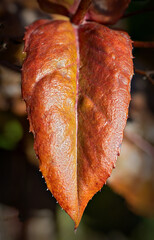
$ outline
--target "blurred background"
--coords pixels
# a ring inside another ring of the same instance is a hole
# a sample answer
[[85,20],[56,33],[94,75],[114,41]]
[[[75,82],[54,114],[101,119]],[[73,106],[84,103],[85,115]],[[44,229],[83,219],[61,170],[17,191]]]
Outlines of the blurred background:
[[[135,74],[132,81],[131,90],[132,101],[130,105],[128,122],[124,134],[124,138],[121,150],[121,154],[117,161],[116,167],[101,192],[97,193],[89,203],[86,209],[79,227],[75,234],[73,221],[70,218],[58,205],[50,192],[48,192],[45,182],[39,170],[39,164],[33,149],[33,138],[32,133],[29,133],[29,124],[27,118],[24,102],[21,97],[21,68],[24,57],[23,50],[23,39],[25,27],[40,18],[51,18],[51,15],[45,13],[39,8],[36,0],[1,0],[0,5],[0,240],[62,240],[69,239],[73,240],[77,239],[84,240],[153,240],[154,238],[154,48],[133,48]],[[133,41],[154,41],[154,4],[153,0],[132,0],[132,1],[123,18],[115,25],[111,28],[122,29],[129,33]]]

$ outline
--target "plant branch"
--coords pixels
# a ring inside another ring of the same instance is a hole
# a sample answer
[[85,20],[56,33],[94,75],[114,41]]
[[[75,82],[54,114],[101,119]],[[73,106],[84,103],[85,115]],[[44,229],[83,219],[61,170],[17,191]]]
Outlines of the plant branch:
[[91,3],[91,0],[82,0],[80,3],[78,8],[74,16],[72,17],[71,22],[75,24],[76,25],[77,25],[81,24],[84,20],[84,18]]
[[143,41],[134,41],[133,44],[134,47],[137,48],[154,48],[154,41],[147,41],[149,42]]
[[146,140],[138,134],[138,133],[125,131],[124,134],[124,136],[128,139],[143,151],[148,155],[153,158],[154,156],[154,147]]
[[150,12],[154,11],[154,7],[151,7],[147,8],[143,8],[139,10],[126,14],[121,18],[125,18],[138,15],[144,13]]
[[21,71],[21,66],[18,66],[7,61],[4,61],[0,60],[0,65],[1,65],[8,68],[12,70],[20,73]]
[[135,69],[135,71],[136,73],[144,76],[154,85],[154,81],[151,76],[152,75],[154,75],[154,71],[145,71],[137,69]]

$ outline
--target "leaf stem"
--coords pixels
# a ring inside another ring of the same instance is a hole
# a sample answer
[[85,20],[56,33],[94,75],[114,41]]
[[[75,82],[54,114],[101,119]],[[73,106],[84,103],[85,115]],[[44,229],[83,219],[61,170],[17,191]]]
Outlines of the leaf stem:
[[137,48],[154,48],[154,41],[147,41],[149,42],[143,41],[134,41],[133,44],[134,47]]
[[91,0],[82,0],[79,5],[77,10],[74,16],[72,17],[71,22],[75,24],[76,25],[78,25],[82,23],[83,22],[88,9],[91,3]]

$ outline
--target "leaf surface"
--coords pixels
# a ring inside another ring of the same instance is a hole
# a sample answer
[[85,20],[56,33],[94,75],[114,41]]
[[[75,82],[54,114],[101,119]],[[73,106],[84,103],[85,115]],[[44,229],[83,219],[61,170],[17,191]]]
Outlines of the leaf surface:
[[78,168],[78,188],[80,216],[81,216],[88,202],[98,190],[100,190],[110,175],[113,167],[114,167],[119,151],[119,147],[122,141],[123,132],[126,122],[130,97],[129,88],[130,90],[130,82],[133,72],[133,68],[131,51],[132,49],[130,40],[127,34],[123,32],[114,31],[106,27],[96,23],[89,23],[80,26],[79,31],[80,61],[80,71],[78,95]]
[[86,23],[77,27],[73,25],[68,21],[56,20],[57,21],[40,20],[29,27],[25,36],[25,50],[27,53],[27,57],[23,65],[22,82],[22,93],[26,103],[30,127],[34,134],[35,140],[35,149],[40,161],[40,168],[45,178],[48,187],[61,206],[71,217],[75,223],[75,227],[78,226],[84,210],[88,202],[98,190],[100,190],[110,175],[119,151],[119,146],[122,141],[123,132],[126,122],[130,97],[129,91],[131,78],[133,73],[133,67],[131,49],[132,51],[131,41],[127,34],[123,32],[113,31],[106,27],[96,23]]

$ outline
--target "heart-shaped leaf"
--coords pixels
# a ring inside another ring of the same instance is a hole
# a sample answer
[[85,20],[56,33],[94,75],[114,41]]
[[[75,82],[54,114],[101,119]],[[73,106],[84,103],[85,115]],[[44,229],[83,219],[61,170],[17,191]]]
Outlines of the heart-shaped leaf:
[[71,217],[75,223],[75,227],[78,226],[84,210],[88,202],[96,192],[100,190],[110,175],[115,163],[119,150],[119,146],[122,141],[123,132],[126,122],[130,97],[129,91],[131,78],[133,73],[133,67],[131,50],[132,50],[131,40],[126,33],[112,30],[104,26],[93,22],[75,26],[68,21],[56,20],[57,21],[39,20],[29,27],[25,36],[25,50],[27,53],[27,57],[23,65],[22,82],[22,91],[27,107],[28,116],[30,123],[30,129],[33,131],[35,139],[35,150],[40,160],[40,168],[45,178],[48,187],[58,201],[61,206]]

